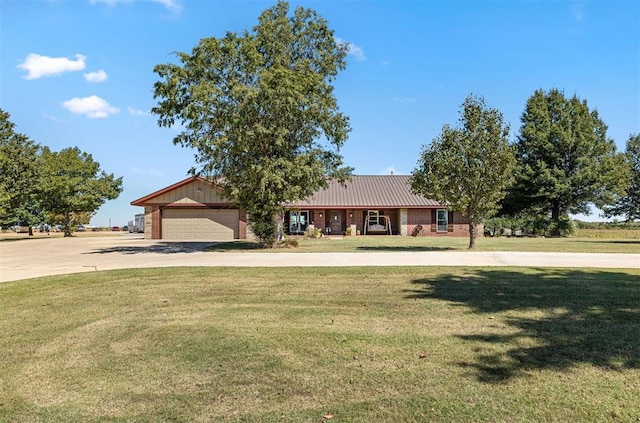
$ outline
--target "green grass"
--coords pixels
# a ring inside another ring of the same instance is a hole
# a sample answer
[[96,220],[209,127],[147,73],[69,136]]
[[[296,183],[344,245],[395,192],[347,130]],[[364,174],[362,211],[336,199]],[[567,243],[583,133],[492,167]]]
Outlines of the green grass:
[[[228,251],[262,251],[274,253],[285,251],[290,252],[395,252],[448,251],[467,251],[469,240],[463,237],[417,237],[385,236],[353,236],[351,237],[325,237],[317,239],[298,238],[299,247],[295,248],[282,248],[261,250],[256,242],[244,240],[213,245],[207,249],[215,252]],[[593,238],[581,237],[559,238],[488,238],[477,239],[476,251],[509,251],[532,252],[576,252],[599,253],[640,253],[640,239],[626,238]]]
[[284,269],[182,268],[109,271],[43,278],[0,285],[0,422],[34,422],[100,421],[111,422],[198,422],[221,421],[264,422],[321,422],[333,414],[332,422],[526,422],[530,421],[637,422],[640,411],[640,270],[574,270],[503,268],[388,268]]

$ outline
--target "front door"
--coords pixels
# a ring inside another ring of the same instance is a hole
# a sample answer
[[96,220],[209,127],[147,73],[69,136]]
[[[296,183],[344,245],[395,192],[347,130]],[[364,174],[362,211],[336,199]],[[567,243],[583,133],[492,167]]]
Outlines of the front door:
[[333,211],[330,213],[331,223],[331,233],[334,234],[338,235],[342,233],[342,213],[339,211]]

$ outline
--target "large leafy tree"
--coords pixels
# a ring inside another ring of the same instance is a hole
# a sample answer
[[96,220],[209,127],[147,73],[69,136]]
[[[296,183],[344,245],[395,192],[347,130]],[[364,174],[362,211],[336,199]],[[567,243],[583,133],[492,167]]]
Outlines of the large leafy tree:
[[603,209],[606,217],[624,216],[627,221],[632,221],[640,218],[640,134],[630,136],[626,144],[625,155],[630,168],[630,174],[628,186],[625,194],[618,198],[614,206]]
[[190,54],[176,53],[181,64],[160,64],[153,69],[162,79],[155,83],[154,96],[160,101],[152,111],[159,116],[158,123],[165,128],[180,124],[182,130],[174,139],[174,144],[196,149],[196,166],[190,171],[211,176],[222,188],[224,196],[249,214],[253,232],[264,245],[269,246],[275,242],[278,217],[286,203],[306,198],[318,189],[326,186],[329,178],[346,179],[352,170],[344,166],[339,150],[347,138],[350,128],[347,117],[339,111],[332,84],[338,72],[345,68],[347,46],[337,42],[326,21],[313,10],[298,7],[290,17],[288,3],[280,1],[273,7],[263,12],[253,29],[240,34],[229,32],[224,37],[202,39]]
[[34,224],[41,223],[42,216],[39,210],[36,193],[39,184],[38,180],[39,176],[37,162],[40,146],[25,135],[15,132],[15,125],[9,120],[10,114],[0,109],[0,225],[4,226],[13,225],[29,226],[30,236]]
[[552,89],[547,92],[538,89],[528,100],[521,118],[521,127],[517,142],[518,173],[517,181],[505,203],[505,212],[515,214],[524,211],[531,214],[549,215],[554,226],[553,235],[560,235],[561,221],[571,213],[590,213],[590,202],[601,208],[613,203],[616,197],[622,194],[627,181],[628,169],[623,154],[617,153],[614,141],[607,137],[607,127],[595,110],[590,110],[586,101],[576,97],[566,98],[563,92],[557,89]]
[[432,141],[430,145],[423,147],[417,167],[412,173],[411,184],[415,192],[448,205],[450,210],[460,212],[468,219],[470,236],[469,249],[474,248],[479,225],[486,219],[494,215],[498,208],[497,204],[504,196],[511,183],[515,159],[514,153],[508,139],[509,127],[503,121],[503,114],[496,109],[488,107],[482,97],[469,96],[463,103],[458,127],[452,129],[447,123],[443,126],[441,134]]
[[63,149],[59,152],[53,152],[47,147],[43,147],[39,162],[42,170],[39,189],[41,198],[40,204],[47,213],[52,224],[61,224],[64,229],[64,236],[71,236],[71,229],[73,225],[86,222],[77,220],[78,218],[95,212],[105,201],[117,198],[122,190],[122,177],[118,178],[101,170],[98,162],[94,161],[91,155],[82,151],[76,147]]

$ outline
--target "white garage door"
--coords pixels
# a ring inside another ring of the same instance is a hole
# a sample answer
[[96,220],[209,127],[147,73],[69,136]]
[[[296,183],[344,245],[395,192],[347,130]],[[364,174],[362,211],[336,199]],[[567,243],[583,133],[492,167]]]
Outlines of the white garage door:
[[239,213],[237,209],[164,209],[162,212],[162,239],[171,240],[227,240],[239,238]]

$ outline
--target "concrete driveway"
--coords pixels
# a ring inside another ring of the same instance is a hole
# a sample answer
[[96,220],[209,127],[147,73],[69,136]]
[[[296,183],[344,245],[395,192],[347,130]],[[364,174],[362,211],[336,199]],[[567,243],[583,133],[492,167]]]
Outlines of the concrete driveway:
[[109,236],[61,238],[40,238],[25,240],[0,242],[0,282],[5,282],[43,276],[126,268],[191,266],[262,266],[266,267],[319,266],[514,266],[539,267],[606,268],[640,268],[640,254],[545,253],[493,252],[398,252],[348,253],[298,253],[206,252],[202,250],[212,242],[172,242],[145,240],[140,234],[118,234]]

